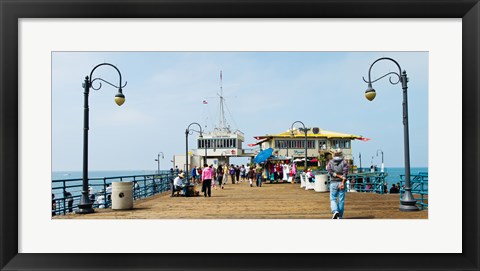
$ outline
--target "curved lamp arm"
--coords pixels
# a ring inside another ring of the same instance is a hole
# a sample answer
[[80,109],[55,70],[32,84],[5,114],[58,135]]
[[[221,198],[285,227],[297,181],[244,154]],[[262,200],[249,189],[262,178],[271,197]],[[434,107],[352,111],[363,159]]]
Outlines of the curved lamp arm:
[[[122,85],[122,76],[118,68],[115,66],[109,63],[101,63],[94,67],[90,73],[90,82],[89,82],[91,87],[96,90],[100,89],[102,85],[99,83],[100,84],[98,88],[94,88],[92,85],[93,82],[97,80],[103,81],[104,82],[114,87],[119,89],[119,91],[127,85],[127,83],[126,81],[124,85]],[[115,85],[103,79],[99,78],[92,79],[94,71],[101,66],[110,66],[112,67],[118,72],[119,76],[119,82],[118,86]]]
[[[368,73],[368,81],[363,77],[362,77],[365,82],[369,84],[370,87],[371,83],[375,82],[389,75],[393,74],[397,76],[398,77],[398,81],[397,82],[393,82],[391,79],[391,76],[389,79],[390,83],[395,84],[396,84],[401,81],[400,80],[402,72],[399,63],[393,59],[388,57],[382,57],[373,62],[370,67]],[[399,71],[398,73],[394,72],[390,72],[372,81],[371,78],[371,73],[372,67],[378,62],[382,60],[389,60],[394,63],[398,67]]]
[[294,121],[296,122],[292,123],[291,128],[291,133],[293,136],[293,129],[295,124],[298,123],[302,124],[302,125],[304,129],[305,135],[307,131],[306,127],[303,122],[299,121]]
[[382,162],[383,163],[384,162],[383,159],[383,155],[384,155],[382,150],[380,149],[378,149],[376,153],[376,154],[378,158],[378,152],[380,151],[381,152]]
[[[187,128],[185,133],[187,134],[185,135],[191,134],[193,133],[189,133],[192,131],[199,132],[201,136],[203,135],[203,131],[200,124],[195,122],[194,122],[190,124],[189,125]],[[199,131],[194,130],[190,130],[190,127],[193,125],[197,125],[199,127]]]

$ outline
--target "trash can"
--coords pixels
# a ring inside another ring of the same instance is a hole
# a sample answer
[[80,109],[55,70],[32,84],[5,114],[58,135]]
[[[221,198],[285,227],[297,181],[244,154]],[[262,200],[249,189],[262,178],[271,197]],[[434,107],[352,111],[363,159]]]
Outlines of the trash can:
[[305,175],[306,174],[302,173],[300,175],[301,182],[300,183],[300,188],[306,187]]
[[112,209],[117,210],[126,210],[133,209],[133,182],[112,182],[112,196],[111,194],[112,202]]
[[328,190],[328,175],[326,174],[322,174],[318,175],[315,175],[315,181],[316,179],[314,191],[315,190],[317,192],[327,192]]
[[184,196],[189,197],[194,197],[195,195],[195,186],[192,184],[188,185],[186,185],[186,195]]

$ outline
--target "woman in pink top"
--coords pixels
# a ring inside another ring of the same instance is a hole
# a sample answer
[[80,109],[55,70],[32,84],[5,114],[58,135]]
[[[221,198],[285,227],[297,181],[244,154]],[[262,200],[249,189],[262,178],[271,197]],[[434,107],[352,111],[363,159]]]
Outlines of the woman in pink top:
[[211,198],[211,182],[213,178],[213,170],[211,166],[210,167],[206,164],[204,164],[204,168],[202,172],[202,192],[204,193],[204,197],[207,197],[207,193],[209,198],[210,196]]
[[292,180],[292,184],[295,183],[296,171],[296,164],[294,163],[292,163],[291,172],[292,178],[293,176]]

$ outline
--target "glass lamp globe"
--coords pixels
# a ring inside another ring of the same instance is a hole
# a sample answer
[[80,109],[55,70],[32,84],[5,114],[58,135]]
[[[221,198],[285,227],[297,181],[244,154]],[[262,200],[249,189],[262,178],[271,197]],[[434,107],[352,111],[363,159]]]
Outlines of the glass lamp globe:
[[123,105],[123,104],[125,101],[125,95],[124,97],[123,93],[120,92],[116,94],[114,99],[116,104],[119,106]]

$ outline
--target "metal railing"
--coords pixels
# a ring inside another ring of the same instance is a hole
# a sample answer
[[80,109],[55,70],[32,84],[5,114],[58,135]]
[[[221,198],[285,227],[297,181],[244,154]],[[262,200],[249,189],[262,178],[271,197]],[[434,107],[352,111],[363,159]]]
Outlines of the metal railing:
[[[419,206],[420,210],[428,209],[428,173],[424,172],[421,172],[417,174],[411,174],[410,183],[411,191]],[[401,185],[400,193],[401,197],[405,191],[404,189],[405,181],[405,175],[400,175],[401,180],[400,181],[400,187]]]
[[[91,189],[89,192],[89,196],[92,202],[94,208],[107,208],[111,206],[111,191],[106,187],[111,187],[113,182],[133,182],[133,194],[134,200],[150,197],[157,194],[166,192],[171,190],[171,185],[176,174],[172,174],[169,172],[162,172],[159,174],[137,175],[96,178],[89,178],[89,185]],[[81,197],[82,185],[82,178],[76,178],[74,179],[66,179],[52,180],[52,194],[56,196],[52,200],[52,215],[66,214],[74,211],[78,209],[78,205]],[[72,196],[67,197],[66,192],[70,192]],[[55,203],[55,208],[53,208],[53,200]],[[68,202],[73,200],[73,202]]]
[[[363,173],[348,174],[347,178],[347,183],[346,187],[348,192],[369,192],[381,194],[389,193],[386,186],[386,178],[389,174],[385,172],[367,172]],[[312,170],[313,175],[328,174],[327,171],[323,170],[318,171],[316,170]],[[297,172],[296,177],[296,181],[300,183],[300,174],[303,174],[303,172]],[[328,188],[330,183],[330,177],[328,180]]]

